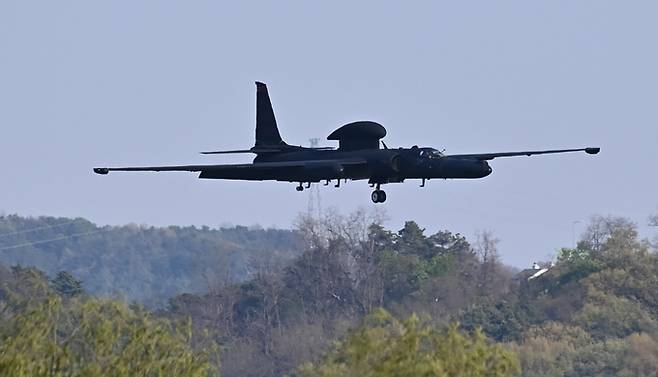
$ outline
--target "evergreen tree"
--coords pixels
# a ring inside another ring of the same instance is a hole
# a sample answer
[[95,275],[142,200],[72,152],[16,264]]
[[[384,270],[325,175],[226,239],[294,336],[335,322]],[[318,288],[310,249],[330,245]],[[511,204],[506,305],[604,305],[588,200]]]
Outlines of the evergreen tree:
[[53,288],[59,295],[63,297],[70,298],[84,293],[81,281],[74,278],[73,275],[66,271],[59,271],[56,276],[51,282]]

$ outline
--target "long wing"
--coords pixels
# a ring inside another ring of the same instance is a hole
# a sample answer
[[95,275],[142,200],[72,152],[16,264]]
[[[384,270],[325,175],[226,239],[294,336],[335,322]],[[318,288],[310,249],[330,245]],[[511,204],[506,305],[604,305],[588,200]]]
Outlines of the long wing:
[[305,168],[324,168],[345,167],[361,165],[365,165],[367,162],[361,159],[344,159],[340,160],[311,160],[276,162],[263,162],[247,164],[194,165],[164,166],[115,167],[106,167],[94,168],[93,171],[98,174],[107,174],[112,171],[178,171],[201,172],[200,178],[251,179],[249,180],[268,179],[274,179],[275,173],[287,173]]
[[490,153],[478,154],[472,154],[450,155],[447,157],[467,158],[471,159],[484,160],[491,160],[498,157],[528,156],[534,155],[573,152],[583,151],[589,154],[596,154],[600,152],[600,147],[589,147],[587,148],[552,150],[527,151],[511,152]]

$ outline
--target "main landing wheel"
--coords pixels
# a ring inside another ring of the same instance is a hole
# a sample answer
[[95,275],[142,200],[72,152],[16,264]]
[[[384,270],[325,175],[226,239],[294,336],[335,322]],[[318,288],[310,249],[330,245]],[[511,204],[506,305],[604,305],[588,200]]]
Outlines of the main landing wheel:
[[386,195],[385,191],[381,190],[376,190],[372,192],[371,197],[372,201],[375,203],[382,203],[386,201]]

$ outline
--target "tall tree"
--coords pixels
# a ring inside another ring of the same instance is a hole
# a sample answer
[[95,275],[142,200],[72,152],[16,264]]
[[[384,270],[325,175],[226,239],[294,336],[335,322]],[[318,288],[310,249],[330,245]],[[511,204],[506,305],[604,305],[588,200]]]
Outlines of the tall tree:
[[0,375],[16,377],[52,377],[113,376],[117,377],[142,376],[172,376],[205,377],[212,371],[211,358],[212,347],[202,351],[194,351],[191,346],[192,337],[189,324],[174,324],[162,319],[157,319],[142,311],[129,309],[125,304],[108,300],[73,300],[64,305],[58,296],[47,300],[38,305],[32,305],[23,312],[14,316],[0,334]]
[[471,335],[461,333],[455,325],[443,330],[424,324],[414,315],[400,322],[382,309],[367,318],[365,325],[352,332],[319,362],[314,364],[308,363],[299,368],[297,375],[309,377],[332,377],[349,376],[372,377],[418,377],[455,377],[460,376],[483,377],[497,377],[516,376],[520,371],[517,358],[512,352],[499,345],[491,345],[481,332],[477,331]]
[[53,288],[60,296],[70,298],[81,294],[85,291],[82,286],[82,282],[66,271],[60,271],[56,276],[51,282]]

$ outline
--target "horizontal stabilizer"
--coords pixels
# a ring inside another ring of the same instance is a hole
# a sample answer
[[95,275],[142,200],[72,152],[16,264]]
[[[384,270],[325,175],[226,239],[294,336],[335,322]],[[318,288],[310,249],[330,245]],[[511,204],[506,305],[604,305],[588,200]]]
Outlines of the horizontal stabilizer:
[[217,154],[227,154],[250,153],[258,154],[265,153],[277,153],[289,151],[293,151],[305,149],[318,150],[334,150],[334,147],[318,147],[306,148],[291,146],[285,145],[287,146],[261,147],[254,147],[250,149],[246,150],[238,150],[216,151],[204,151],[199,153],[206,155]]
[[237,150],[215,151],[204,151],[199,153],[202,154],[207,155],[214,154],[228,154],[251,153],[270,153],[279,152],[282,150],[278,149],[271,149],[255,148],[251,148],[253,149],[241,150]]

